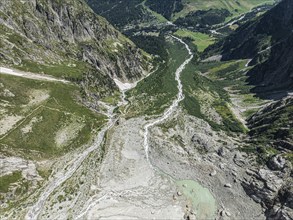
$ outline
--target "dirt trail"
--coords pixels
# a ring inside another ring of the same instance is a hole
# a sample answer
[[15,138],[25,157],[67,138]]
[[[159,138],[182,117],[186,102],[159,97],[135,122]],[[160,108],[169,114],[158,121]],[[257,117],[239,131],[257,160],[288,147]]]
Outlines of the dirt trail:
[[41,75],[28,72],[25,72],[17,70],[4,67],[0,67],[0,74],[12,75],[15,76],[31,79],[36,80],[49,81],[65,83],[67,84],[70,83],[69,81],[62,79],[55,78],[51,76],[45,75]]

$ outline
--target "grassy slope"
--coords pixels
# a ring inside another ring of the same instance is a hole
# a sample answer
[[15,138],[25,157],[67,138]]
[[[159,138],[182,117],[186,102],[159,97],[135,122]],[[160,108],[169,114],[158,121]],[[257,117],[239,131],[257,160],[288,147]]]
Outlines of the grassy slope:
[[145,9],[156,18],[158,22],[162,23],[166,23],[168,20],[160,14],[152,10],[148,7],[145,5],[146,0],[144,0],[142,3],[142,5],[144,8]]
[[28,61],[24,61],[22,65],[20,66],[14,66],[17,68],[24,71],[27,71],[35,73],[42,73],[58,77],[67,78],[72,79],[70,78],[78,79],[82,79],[82,75],[90,68],[89,64],[85,63],[86,62],[76,61],[72,60],[72,61],[63,62],[62,64],[58,64],[50,65],[51,64],[43,65]]
[[9,187],[11,183],[12,184],[18,181],[22,178],[21,174],[22,173],[17,171],[15,172],[11,173],[13,174],[5,175],[0,177],[0,193],[5,193],[9,191]]
[[206,34],[205,34],[198,32],[194,32],[184,29],[179,29],[181,30],[177,30],[174,34],[175,35],[182,38],[190,38],[192,41],[197,47],[199,52],[203,52],[208,46],[214,43],[215,39]]
[[[0,81],[5,87],[0,89],[0,103],[10,103],[3,109],[8,112],[0,115],[0,119],[8,115],[6,114],[25,117],[17,123],[11,130],[4,135],[0,136],[0,145],[3,147],[8,147],[10,153],[15,152],[19,153],[26,157],[47,157],[56,156],[75,148],[79,147],[86,143],[91,139],[94,132],[100,128],[104,122],[104,116],[93,112],[81,105],[77,103],[76,99],[79,92],[78,86],[68,85],[57,83],[36,81],[10,76],[2,75]],[[57,145],[55,140],[57,133],[68,127],[68,132],[72,134],[72,128],[75,132],[72,138],[61,146]],[[33,94],[37,94],[41,92],[50,95],[47,99],[42,102],[31,104]],[[7,89],[13,93],[16,97],[4,97],[2,90]],[[22,130],[31,125],[31,132],[24,133]],[[75,130],[74,125],[79,125],[80,129]],[[37,119],[39,121],[31,123]]]
[[[205,120],[216,130],[223,130],[237,132],[245,132],[246,130],[242,124],[232,112],[229,107],[230,101],[228,93],[224,89],[223,85],[219,84],[217,80],[212,80],[202,75],[200,71],[200,65],[195,63],[191,63],[185,70],[182,75],[182,80],[184,91],[185,98],[182,103],[182,105],[187,112],[191,115],[201,118]],[[203,110],[204,105],[211,109],[214,109],[217,114],[222,118],[222,123],[217,123],[206,115],[206,114]]]
[[[229,96],[222,86],[212,80],[210,80],[199,74],[197,64],[193,60],[186,68],[181,75],[184,91],[185,98],[182,102],[181,105],[188,114],[201,118],[209,122],[215,130],[220,130],[219,129],[228,131],[245,132],[245,129],[233,114],[229,107]],[[163,65],[162,65],[160,69],[144,80],[134,89],[128,93],[128,97],[132,103],[127,108],[128,117],[140,116],[145,114],[150,115],[161,114],[170,104],[175,97],[177,92],[177,84],[174,78],[174,74],[176,70],[186,57],[187,53],[184,47],[176,42],[175,44],[169,44],[169,61]],[[213,108],[223,119],[223,124],[218,124],[207,118],[200,105],[207,103],[202,103],[205,98],[198,94],[209,94],[212,98],[209,108]]]
[[278,154],[282,154],[286,158],[293,164],[293,154],[291,150],[284,151],[278,147],[283,145],[279,143],[285,141],[292,143],[293,137],[293,127],[292,129],[293,121],[292,122],[293,114],[293,105],[292,100],[286,104],[280,107],[278,104],[279,102],[274,103],[271,105],[278,105],[273,108],[271,106],[261,113],[257,113],[254,117],[249,120],[250,131],[252,146],[243,149],[250,152],[257,151],[259,156],[260,162],[267,162],[273,156]]
[[237,60],[235,61],[223,62],[205,63],[201,63],[198,67],[199,70],[204,73],[208,73],[208,77],[212,80],[217,81],[217,84],[224,88],[228,89],[232,93],[239,99],[239,104],[241,108],[246,109],[242,114],[243,118],[247,118],[257,111],[260,108],[256,106],[261,106],[265,101],[258,98],[252,93],[250,91],[253,87],[246,82],[247,78],[245,74],[251,67],[244,67],[247,62],[246,60]]
[[249,11],[256,6],[266,4],[266,3],[271,4],[275,2],[274,0],[239,0],[237,1],[225,0],[183,0],[185,6],[183,10],[175,15],[173,19],[176,20],[177,18],[181,16],[185,16],[187,14],[192,11],[203,10],[207,10],[211,8],[219,8],[228,9],[232,14],[233,12],[233,16],[237,16],[244,13]]

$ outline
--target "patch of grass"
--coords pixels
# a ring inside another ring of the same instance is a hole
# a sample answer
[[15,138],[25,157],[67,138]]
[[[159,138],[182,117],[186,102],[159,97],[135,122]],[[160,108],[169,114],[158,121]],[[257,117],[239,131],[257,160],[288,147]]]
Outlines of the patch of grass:
[[250,117],[258,111],[258,109],[254,108],[256,109],[250,109],[244,112],[243,115],[246,117],[244,118],[249,118]]
[[157,71],[145,79],[140,82],[135,88],[127,92],[127,98],[130,100],[131,104],[128,108],[128,117],[133,117],[141,115],[152,115],[161,114],[171,103],[175,97],[178,91],[177,87],[177,83],[175,80],[175,74],[176,70],[184,61],[188,55],[185,47],[181,44],[175,41],[175,43],[167,43],[168,52],[169,56],[168,59],[165,63],[162,63]]
[[246,62],[233,61],[229,61],[231,62],[226,62],[220,63],[218,62],[219,65],[215,66],[209,70],[209,73],[213,74],[218,78],[226,78],[230,76],[231,77],[238,77],[238,75],[234,74],[234,71],[236,71],[240,69],[240,68],[244,68],[244,65],[242,65]]
[[81,79],[83,74],[89,69],[89,66],[85,62],[77,61],[68,62],[60,64],[48,65],[43,65],[33,62],[25,60],[23,60],[23,62],[21,66],[17,66],[15,67],[21,70],[36,73],[41,73],[51,75],[56,77],[72,79]]
[[105,97],[100,100],[111,105],[116,105],[120,100],[120,93],[116,91],[115,90],[114,95]]
[[167,132],[169,129],[174,128],[175,128],[176,124],[177,126],[179,122],[178,118],[177,120],[172,119],[174,120],[170,120],[158,125],[163,131],[163,132]]
[[229,130],[235,132],[243,132],[243,133],[247,131],[241,122],[239,122],[237,118],[235,116],[231,111],[227,105],[227,103],[222,101],[223,102],[218,102],[214,104],[214,106],[216,110],[221,116],[223,120],[224,126]]
[[37,171],[40,176],[45,179],[46,179],[51,175],[52,171],[51,169],[43,168],[37,168]]
[[215,39],[206,34],[205,34],[198,32],[194,32],[184,29],[179,29],[173,34],[179,37],[187,38],[191,39],[193,44],[196,45],[199,52],[203,52],[207,47],[215,42]]
[[66,199],[64,195],[58,195],[57,199],[59,203],[61,203],[65,201],[66,201]]
[[257,161],[259,164],[263,164],[267,163],[270,158],[271,160],[271,158],[279,153],[275,148],[268,146],[258,145],[252,144],[254,145],[248,145],[244,147],[241,147],[240,150],[249,154],[256,155],[257,157]]
[[7,193],[9,190],[9,188],[11,184],[16,182],[20,180],[22,177],[21,172],[17,171],[9,175],[7,175],[0,177],[0,192],[3,193]]
[[[200,72],[208,73],[208,77],[212,79],[213,81],[217,81],[217,84],[223,88],[229,89],[234,95],[235,93],[237,98],[240,102],[240,105],[244,108],[248,107],[247,111],[242,114],[246,118],[253,114],[254,112],[258,110],[257,106],[261,106],[265,101],[260,99],[250,92],[253,87],[246,82],[247,77],[245,72],[251,67],[244,67],[247,62],[246,60],[235,60],[237,61],[221,62],[201,63],[198,68]],[[250,108],[253,104],[253,109],[248,109]]]
[[201,113],[200,108],[200,104],[198,100],[194,97],[190,95],[187,93],[185,93],[185,98],[182,103],[183,103],[184,108],[186,109],[188,114],[191,115],[195,116],[199,118],[204,118],[204,115]]
[[162,23],[166,23],[168,21],[165,17],[158,13],[152,10],[148,7],[145,5],[146,0],[145,0],[141,3],[143,7],[143,8],[151,14],[156,18],[158,22]]
[[285,153],[285,157],[293,166],[293,153],[287,153],[286,155]]
[[253,94],[249,93],[251,94],[245,94],[244,93],[242,102],[249,105],[253,104],[256,104],[262,102],[262,101],[261,99],[257,97]]
[[[105,122],[105,116],[94,112],[90,110],[78,102],[76,98],[80,95],[78,86],[52,82],[43,82],[5,75],[2,75],[0,82],[15,95],[15,97],[5,97],[0,94],[0,100],[6,100],[10,105],[8,111],[17,115],[20,115],[24,117],[4,138],[0,139],[0,143],[10,147],[20,152],[23,152],[23,156],[28,157],[34,156],[45,158],[60,155],[72,149],[77,148],[89,142],[93,136]],[[58,132],[71,123],[79,124],[83,125],[64,146],[58,147],[55,141],[55,138]],[[41,103],[37,103],[33,105],[28,105],[31,98],[31,91],[37,92],[39,91],[48,93],[49,97]],[[23,128],[27,126],[33,118],[41,119],[31,126],[31,131],[27,133],[23,133]]]
[[293,138],[292,120],[293,114],[293,108],[292,104],[287,105],[274,111],[269,111],[252,121],[250,125],[252,128],[249,134],[254,138],[256,143],[263,145],[269,145],[275,141],[282,140],[292,140]]

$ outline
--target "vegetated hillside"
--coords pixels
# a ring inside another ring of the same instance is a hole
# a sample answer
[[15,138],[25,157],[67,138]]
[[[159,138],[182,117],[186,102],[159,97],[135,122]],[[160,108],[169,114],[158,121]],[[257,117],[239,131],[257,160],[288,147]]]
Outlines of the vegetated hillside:
[[227,9],[210,9],[205,11],[201,10],[195,11],[196,12],[191,12],[184,17],[182,17],[178,18],[175,22],[176,25],[178,25],[186,27],[204,27],[224,22],[226,18],[232,15]]
[[174,17],[182,16],[185,17],[188,13],[200,10],[206,11],[212,9],[225,9],[229,11],[231,13],[236,16],[245,13],[249,11],[255,7],[266,4],[271,4],[275,2],[275,0],[239,0],[235,1],[227,0],[203,0],[205,1],[199,0],[182,0],[182,3],[184,6],[183,10]]
[[87,88],[86,91],[93,89],[100,94],[108,94],[116,87],[110,77],[116,77],[122,80],[132,80],[140,78],[144,73],[147,68],[146,56],[130,41],[113,28],[104,18],[97,16],[82,0],[67,0],[63,1],[55,0],[30,0],[26,1],[10,0],[4,0],[0,2],[0,40],[1,48],[0,50],[1,64],[35,72],[43,72],[61,77],[73,78],[77,80],[83,80],[83,85]]
[[[255,147],[249,151],[256,155],[261,165],[264,164],[270,169],[260,169],[259,172],[252,173],[254,175],[249,181],[245,180],[242,184],[246,192],[257,202],[261,202],[262,206],[266,208],[265,216],[269,219],[292,219],[293,214],[292,209],[293,209],[292,196],[293,191],[292,184],[292,169],[293,157],[292,153],[293,147],[293,97],[291,96],[270,104],[258,112],[248,120],[248,124],[251,129],[249,133],[251,141]],[[260,181],[259,184],[255,184],[256,180]]]
[[255,19],[248,22],[241,26],[232,34],[213,47],[216,49],[220,49],[224,60],[231,59],[253,58],[258,52],[271,46],[278,42],[282,39],[286,38],[291,32],[293,24],[293,2],[289,0],[284,0],[272,9],[263,15]]
[[159,23],[166,23],[167,19],[172,21],[179,25],[187,26],[190,25],[195,27],[198,23],[203,26],[211,24],[218,24],[228,20],[234,16],[236,17],[248,12],[254,8],[262,5],[274,3],[279,0],[241,0],[235,1],[225,0],[221,1],[215,0],[204,0],[206,1],[198,0],[132,0],[126,1],[112,0],[114,1],[106,0],[86,0],[89,6],[98,14],[106,18],[115,26],[124,31],[135,27],[142,24],[147,25]]
[[211,54],[220,53],[223,55],[222,60],[241,59],[253,59],[250,65],[257,65],[247,74],[251,77],[247,80],[252,84],[258,87],[254,90],[259,93],[268,92],[273,92],[276,90],[291,90],[293,85],[292,72],[292,58],[293,60],[292,43],[293,15],[293,1],[289,0],[283,0],[282,2],[263,15],[246,23],[237,29],[234,33],[207,49],[206,54]]
[[170,20],[173,14],[176,13],[180,12],[183,8],[183,5],[181,0],[146,0],[146,5],[152,10],[162,15],[169,20]]
[[252,69],[248,72],[249,78],[249,82],[257,86],[251,91],[258,93],[262,96],[266,96],[267,92],[269,94],[273,92],[284,92],[284,95],[286,95],[287,91],[293,91],[293,35],[291,34],[285,41],[282,41],[270,49],[270,54],[267,60],[262,63],[257,65]]
[[143,0],[133,0],[129,1],[113,0],[86,0],[86,1],[91,8],[98,14],[104,17],[114,25],[120,29],[126,26],[131,25],[136,25],[144,22],[153,19],[151,14],[144,8],[142,4]]
[[198,0],[146,0],[146,5],[152,10],[162,15],[169,20],[175,21],[179,18],[189,17],[189,21],[191,17],[197,20],[196,16],[193,16],[195,12],[199,11],[202,13],[210,13],[210,10],[217,9],[221,9],[229,12],[231,17],[232,15],[236,16],[245,13],[249,11],[255,7],[266,4],[272,4],[276,1],[274,0],[269,1],[265,0],[237,0],[239,1],[224,0],[220,1],[216,0],[204,0],[206,1]]
[[[262,109],[251,117],[248,121],[248,124],[250,128],[249,134],[252,140],[258,143],[262,146],[266,145],[272,148],[274,153],[280,152],[284,153],[286,157],[292,161],[293,158],[291,153],[293,149],[293,98],[292,96],[280,100],[269,105]],[[262,158],[266,160],[271,158]]]

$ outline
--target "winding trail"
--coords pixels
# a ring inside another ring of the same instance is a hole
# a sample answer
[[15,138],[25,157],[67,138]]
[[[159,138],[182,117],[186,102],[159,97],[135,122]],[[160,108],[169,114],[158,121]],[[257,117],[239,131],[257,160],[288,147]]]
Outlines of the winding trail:
[[183,87],[180,79],[180,75],[185,68],[186,65],[193,59],[193,55],[189,47],[184,41],[179,38],[172,36],[173,38],[177,40],[185,46],[187,50],[190,57],[184,61],[181,65],[176,71],[175,76],[175,80],[177,81],[178,85],[177,84],[178,92],[177,97],[173,102],[171,106],[167,109],[163,115],[150,123],[145,125],[144,130],[144,147],[147,161],[149,162],[150,166],[152,166],[149,160],[149,144],[148,139],[149,133],[149,129],[155,125],[160,123],[167,119],[175,110],[178,106],[180,102],[184,99],[183,91]]

